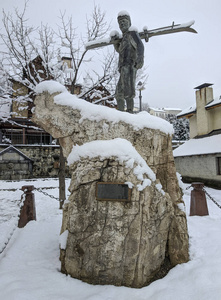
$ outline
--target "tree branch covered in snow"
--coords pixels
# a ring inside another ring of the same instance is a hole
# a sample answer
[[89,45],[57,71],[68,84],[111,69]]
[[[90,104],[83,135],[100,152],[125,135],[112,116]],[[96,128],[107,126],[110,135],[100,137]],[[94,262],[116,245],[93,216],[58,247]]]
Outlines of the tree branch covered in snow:
[[102,85],[109,91],[113,98],[115,91],[115,89],[119,75],[117,69],[117,56],[115,51],[109,52],[108,50],[107,55],[103,54],[104,60],[100,61],[102,70],[102,73],[95,70],[94,69],[93,74],[92,74],[88,72],[85,78],[84,87],[82,93],[78,96],[82,98],[83,98],[95,88],[98,86]]
[[92,13],[90,18],[88,19],[87,17],[87,43],[96,39],[103,38],[107,33],[110,29],[110,24],[107,23],[105,19],[105,12],[102,12],[100,8],[100,7],[95,5]]
[[[70,57],[72,61],[72,66],[73,70],[71,78],[71,93],[74,94],[74,87],[77,82],[80,68],[85,61],[85,55],[89,51],[85,49],[85,44],[89,41],[91,41],[104,36],[106,34],[110,27],[105,20],[105,13],[101,11],[100,7],[95,5],[92,14],[90,18],[87,18],[87,34],[86,38],[80,38],[78,34],[73,22],[72,16],[66,19],[66,13],[60,13],[60,19],[61,23],[58,29],[58,36],[60,39],[61,47],[63,47]],[[88,62],[92,60],[89,58]]]
[[185,118],[178,119],[176,115],[170,114],[166,116],[166,120],[171,124],[173,125],[174,131],[173,139],[176,140],[188,140],[189,138],[189,120]]
[[[6,13],[3,9],[3,26],[4,32],[0,32],[0,36],[3,42],[2,50],[0,51],[1,55],[0,71],[12,82],[16,82],[22,86],[20,87],[26,87],[28,91],[27,92],[31,98],[34,94],[34,90],[36,85],[43,80],[48,79],[56,79],[55,57],[56,53],[54,46],[53,38],[54,32],[47,26],[41,26],[39,30],[28,24],[28,19],[26,18],[27,2],[26,0],[23,10],[21,12],[16,8],[13,13]],[[4,94],[9,93],[10,97],[15,90],[10,90],[7,84]],[[52,63],[54,59],[54,63]]]
[[[91,92],[96,86],[100,84],[110,92],[110,97],[114,97],[115,90],[119,76],[117,62],[118,58],[113,47],[104,49],[102,53],[99,65],[93,66],[94,63],[92,51],[87,55],[88,51],[84,45],[90,41],[102,38],[110,31],[110,26],[105,19],[105,12],[102,12],[99,6],[95,5],[91,14],[86,19],[86,29],[85,36],[78,33],[72,17],[67,17],[66,12],[60,13],[60,24],[56,31],[47,25],[42,24],[37,29],[29,25],[29,21],[26,16],[28,1],[26,1],[22,10],[16,9],[11,13],[6,13],[3,9],[3,29],[0,33],[3,43],[2,51],[0,49],[0,95],[4,95],[4,98],[11,98],[19,100],[21,95],[26,95],[26,100],[31,103],[35,95],[35,86],[42,81],[52,79],[69,86],[70,92],[74,94],[76,85],[79,81],[88,80],[83,83],[83,89],[80,96],[82,97]],[[137,80],[142,82],[146,81],[144,72],[139,71]],[[67,58],[67,62],[61,59],[62,57]],[[110,98],[104,95],[105,100]],[[92,67],[88,72],[90,64]]]

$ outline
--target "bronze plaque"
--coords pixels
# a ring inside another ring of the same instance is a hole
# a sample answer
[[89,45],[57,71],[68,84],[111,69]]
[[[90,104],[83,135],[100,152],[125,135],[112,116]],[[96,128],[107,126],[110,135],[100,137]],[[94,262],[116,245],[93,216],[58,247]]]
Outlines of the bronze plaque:
[[101,182],[97,182],[96,189],[96,199],[102,201],[130,201],[131,197],[131,189],[129,189],[128,185],[123,183],[102,182]]

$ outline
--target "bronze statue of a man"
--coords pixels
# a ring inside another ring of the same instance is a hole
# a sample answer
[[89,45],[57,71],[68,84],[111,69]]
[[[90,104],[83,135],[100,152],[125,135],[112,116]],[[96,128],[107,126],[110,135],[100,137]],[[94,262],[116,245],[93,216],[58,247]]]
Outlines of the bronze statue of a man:
[[184,31],[187,32],[197,33],[197,31],[190,27],[194,24],[194,20],[188,23],[182,24],[174,24],[174,22],[169,26],[148,30],[145,27],[142,32],[138,32],[131,27],[131,20],[129,14],[125,11],[123,11],[118,14],[118,20],[119,26],[123,34],[122,38],[118,35],[111,34],[111,39],[105,40],[98,40],[91,42],[86,45],[86,50],[93,49],[113,44],[116,50],[119,54],[119,68],[120,76],[119,81],[116,88],[115,97],[117,99],[118,109],[123,112],[124,108],[124,104],[126,99],[127,109],[128,112],[133,113],[134,102],[135,92],[135,84],[136,74],[138,69],[142,68],[143,64],[144,56],[144,47],[141,39],[144,39],[147,43],[152,36],[157,36]]
[[126,99],[127,108],[127,112],[133,113],[134,102],[135,92],[135,86],[136,74],[138,69],[142,68],[144,59],[144,47],[139,35],[137,31],[133,30],[131,27],[131,20],[129,14],[126,12],[122,12],[118,14],[118,21],[120,29],[123,35],[122,40],[119,42],[114,44],[116,50],[119,54],[119,59],[118,68],[120,73],[120,77],[117,85],[115,95],[117,102],[118,110],[124,111],[124,104]]

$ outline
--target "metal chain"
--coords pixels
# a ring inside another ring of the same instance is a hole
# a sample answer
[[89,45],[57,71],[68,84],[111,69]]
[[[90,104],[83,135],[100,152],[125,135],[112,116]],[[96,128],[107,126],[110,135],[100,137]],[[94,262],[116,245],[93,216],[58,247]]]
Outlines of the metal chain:
[[[0,254],[2,254],[6,248],[10,241],[17,227],[17,224],[13,229],[9,235],[8,239],[7,240],[4,244],[4,245],[0,251]],[[42,188],[36,188],[33,190],[36,190],[44,194],[44,195],[56,200],[56,201],[60,201],[59,198],[56,197],[47,193],[48,192],[43,191]],[[19,205],[19,213],[17,219],[18,221],[20,218],[21,209],[22,207],[25,199],[25,195],[24,193],[21,197],[21,199]],[[4,190],[13,191],[18,189],[9,189],[11,190],[5,189],[0,189],[0,191],[6,191]]]
[[221,210],[221,205],[208,193],[205,189],[204,187],[203,189],[205,193]]
[[190,186],[185,189],[188,190],[193,186],[191,184]]
[[0,189],[0,191],[15,191],[19,189],[17,189]]
[[[4,244],[4,245],[0,251],[0,254],[2,254],[6,248],[10,241],[15,231],[18,226],[16,224],[9,235],[8,239],[7,240]],[[20,202],[18,206],[19,206],[19,213],[17,217],[17,221],[19,221],[20,217],[21,209],[24,203],[25,199],[25,195],[24,193],[21,197],[21,198]]]
[[34,189],[40,192],[46,196],[51,197],[49,198],[55,199],[55,200],[60,202],[59,198],[56,197],[47,193],[48,192],[43,191],[42,188],[36,188]]

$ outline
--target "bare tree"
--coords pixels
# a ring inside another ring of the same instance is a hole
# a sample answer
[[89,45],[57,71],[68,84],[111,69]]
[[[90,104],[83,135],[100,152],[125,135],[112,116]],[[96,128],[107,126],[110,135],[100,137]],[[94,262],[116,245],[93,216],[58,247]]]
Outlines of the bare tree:
[[[30,110],[33,105],[33,101],[35,94],[35,86],[43,80],[52,79],[57,79],[60,75],[59,66],[57,66],[56,48],[54,44],[54,31],[47,26],[41,25],[40,29],[29,25],[26,16],[27,4],[27,0],[22,11],[15,9],[14,14],[6,13],[3,9],[3,20],[4,32],[0,32],[0,36],[3,44],[0,52],[1,56],[0,69],[0,79],[1,93],[5,100],[0,103],[1,108],[7,105],[6,99],[10,101],[9,97],[13,97],[15,101],[22,103],[22,102],[26,102]],[[18,127],[39,129],[32,125],[26,125],[16,122],[16,120],[10,119],[11,115],[1,114],[0,118],[4,121],[6,119],[12,126],[16,125]],[[60,195],[63,202],[64,200],[65,185],[61,188]],[[64,169],[64,160],[61,149],[61,159],[63,158],[61,165]],[[60,169],[59,175],[64,173],[64,170]]]
[[86,73],[84,86],[82,92],[79,96],[79,97],[83,98],[95,88],[100,85],[103,85],[110,93],[110,98],[114,96],[117,81],[119,76],[117,68],[118,68],[117,56],[115,51],[113,48],[112,51],[108,51],[102,55],[103,59],[101,60],[100,61],[101,70],[99,72],[95,69],[94,68],[93,72],[88,72]]
[[[72,63],[71,92],[73,95],[75,86],[77,82],[81,68],[86,64],[93,63],[91,56],[86,58],[87,51],[85,47],[86,43],[90,42],[96,39],[100,39],[104,37],[110,29],[110,25],[105,21],[105,13],[101,11],[100,6],[94,6],[92,13],[87,19],[86,28],[86,34],[84,37],[77,33],[72,17],[67,18],[65,13],[60,13],[60,24],[57,34],[49,27],[43,24],[38,28],[30,26],[26,17],[27,5],[27,0],[22,10],[15,9],[13,14],[3,11],[3,31],[0,32],[0,36],[2,40],[2,46],[0,52],[1,57],[0,62],[0,90],[5,99],[9,96],[15,97],[16,94],[12,83],[17,82],[20,86],[22,90],[25,86],[26,96],[23,92],[17,95],[17,99],[23,101],[25,96],[25,100],[31,103],[35,95],[35,86],[43,80],[54,79],[62,82],[65,76],[62,70],[62,62],[57,60],[58,55],[67,54],[71,59]],[[87,74],[91,81],[91,86],[87,88],[84,92],[88,92],[92,88],[101,83],[111,92],[111,96],[114,95],[118,75],[117,70],[117,60],[116,56],[112,50],[108,52],[103,51],[103,59],[100,72],[96,69]],[[60,40],[60,46],[57,42],[56,35]],[[6,82],[3,78],[7,78]]]
[[142,111],[146,111],[149,112],[150,111],[150,107],[148,103],[147,102],[143,102],[145,103],[142,103]]
[[[91,58],[85,60],[86,53],[89,51],[85,49],[85,44],[98,38],[102,38],[109,30],[109,26],[105,20],[105,13],[101,11],[98,6],[94,6],[92,14],[87,20],[86,36],[87,37],[83,38],[77,33],[77,29],[74,25],[72,17],[66,18],[66,12],[60,13],[60,24],[58,27],[58,36],[61,42],[62,52],[67,53],[67,56],[71,58],[72,66],[70,74],[71,74],[70,81],[71,79],[70,86],[71,86],[70,91],[73,95],[75,91],[75,86],[77,82],[79,76],[79,72],[83,64],[91,62]],[[107,70],[103,68],[103,74],[101,75],[95,72],[97,78],[92,80],[89,90],[93,88],[97,84],[105,81],[109,78],[107,74]],[[64,193],[65,181],[65,177],[64,173],[61,169],[59,174],[60,190],[60,208],[63,204],[62,196],[64,199]],[[62,161],[64,166],[64,161],[62,152],[60,158],[60,164]],[[88,73],[86,76],[93,78],[93,76]]]
[[136,86],[137,86],[138,82],[141,82],[143,87],[145,87],[147,83],[149,75],[148,75],[147,71],[147,67],[145,66],[140,69],[138,69],[136,79]]
[[[1,52],[1,60],[0,69],[11,81],[15,81],[27,88],[31,98],[33,96],[36,85],[43,80],[50,79],[55,77],[55,67],[50,64],[55,52],[53,48],[53,32],[47,26],[43,26],[38,30],[32,26],[28,25],[28,21],[26,17],[27,0],[22,11],[15,9],[14,14],[6,13],[3,9],[3,20],[4,32],[0,33],[1,38],[3,43]],[[9,92],[8,88],[7,92]]]
[[61,41],[61,45],[65,50],[71,58],[72,62],[73,73],[71,77],[71,93],[74,94],[74,88],[76,83],[78,79],[79,73],[80,68],[84,62],[90,62],[92,58],[85,60],[85,56],[88,51],[85,47],[85,44],[98,38],[101,38],[109,31],[110,27],[105,20],[105,13],[100,10],[99,6],[94,6],[94,8],[90,18],[87,18],[87,26],[86,30],[87,32],[85,38],[79,37],[77,30],[74,26],[72,17],[69,17],[66,21],[66,13],[60,13],[60,18],[61,24],[58,29],[58,35]]

